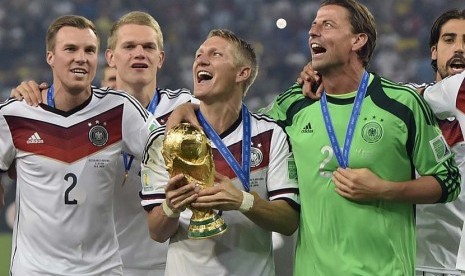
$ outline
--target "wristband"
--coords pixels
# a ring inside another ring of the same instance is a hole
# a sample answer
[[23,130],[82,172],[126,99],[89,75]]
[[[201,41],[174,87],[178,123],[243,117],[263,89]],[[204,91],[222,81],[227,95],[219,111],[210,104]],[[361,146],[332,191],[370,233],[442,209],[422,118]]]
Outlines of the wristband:
[[178,218],[180,216],[180,212],[173,211],[167,204],[166,199],[162,204],[162,208],[166,216],[170,218]]
[[248,192],[242,191],[243,195],[242,203],[241,204],[238,210],[243,213],[245,213],[249,211],[253,206],[254,202],[254,196]]

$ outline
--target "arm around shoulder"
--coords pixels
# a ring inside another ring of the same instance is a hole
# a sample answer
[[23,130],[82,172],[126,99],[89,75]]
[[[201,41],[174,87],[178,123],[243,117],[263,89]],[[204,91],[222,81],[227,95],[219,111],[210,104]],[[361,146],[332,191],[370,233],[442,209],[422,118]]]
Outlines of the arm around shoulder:
[[274,101],[266,107],[259,110],[259,112],[267,115],[271,117],[276,120],[285,120],[287,115],[287,111],[294,102],[301,99],[305,98],[302,91],[302,85],[296,82],[289,88],[275,97]]

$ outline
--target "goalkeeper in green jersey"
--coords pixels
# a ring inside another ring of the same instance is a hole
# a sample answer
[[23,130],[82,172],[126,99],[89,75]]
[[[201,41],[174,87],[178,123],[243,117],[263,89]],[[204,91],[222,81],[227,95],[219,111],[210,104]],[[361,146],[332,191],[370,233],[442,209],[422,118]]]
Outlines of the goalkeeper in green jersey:
[[[446,202],[456,199],[460,191],[460,176],[452,155],[428,106],[415,91],[399,85],[373,73],[365,72],[376,43],[375,23],[371,13],[363,6],[352,0],[329,0],[321,5],[309,31],[309,45],[312,56],[312,66],[318,73],[315,78],[325,89],[319,102],[302,96],[302,87],[297,84],[278,96],[267,112],[283,126],[290,137],[297,167],[301,200],[301,221],[295,261],[295,275],[415,275],[415,235],[414,204]],[[415,170],[422,176],[415,180]]]
[[[431,276],[460,275],[459,269],[463,269],[464,258],[457,256],[464,218],[465,194],[463,190],[455,201],[444,204],[416,204],[416,276]],[[452,9],[442,13],[432,24],[429,46],[431,51],[431,63],[436,75],[435,81],[439,81],[450,76],[463,72],[465,63],[465,10]],[[449,146],[461,173],[465,172],[465,153],[463,133],[459,125],[459,120],[453,117],[438,121],[439,126]],[[299,84],[305,81],[311,82],[315,74],[310,62],[301,73],[298,80]],[[438,103],[434,97],[424,97],[435,113],[435,109],[439,104],[449,109],[455,109],[455,98],[451,96],[453,103]],[[303,87],[303,93],[312,98],[318,98],[317,92],[321,95],[322,88],[312,91],[311,87]],[[429,84],[419,84],[410,83],[405,84],[421,93]],[[440,101],[450,92],[438,93]]]

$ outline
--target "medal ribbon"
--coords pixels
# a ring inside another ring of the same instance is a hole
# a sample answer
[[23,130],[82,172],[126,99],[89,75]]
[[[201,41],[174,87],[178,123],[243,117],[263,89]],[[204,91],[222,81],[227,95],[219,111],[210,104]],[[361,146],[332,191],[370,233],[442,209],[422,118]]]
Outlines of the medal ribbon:
[[[125,152],[123,152],[123,159],[125,170],[125,181],[127,177],[132,164],[134,157],[134,156],[129,154]],[[159,93],[158,95],[158,90],[156,90],[152,99],[147,109],[151,114],[154,114],[155,112],[156,107],[158,103]]]
[[242,168],[232,154],[215,131],[206,120],[200,111],[201,110],[196,110],[197,117],[206,134],[212,141],[220,153],[235,173],[240,180],[246,192],[250,192],[250,171],[251,149],[251,121],[249,112],[246,106],[243,103],[242,108],[242,122],[243,128],[242,151]]
[[327,104],[326,91],[323,92],[320,102],[321,107],[325,125],[330,141],[336,157],[339,164],[342,168],[347,168],[349,164],[349,153],[352,141],[354,132],[365,96],[367,89],[369,79],[369,75],[365,70],[362,79],[359,85],[351,115],[347,129],[345,139],[342,155],[339,145],[335,132],[331,119]]
[[55,108],[54,97],[53,99],[54,95],[54,87],[52,84],[48,90],[47,95],[47,102],[50,107]]
[[158,103],[159,94],[158,92],[158,88],[157,91],[156,89],[153,97],[147,109],[151,114],[154,114],[155,112],[156,107]]

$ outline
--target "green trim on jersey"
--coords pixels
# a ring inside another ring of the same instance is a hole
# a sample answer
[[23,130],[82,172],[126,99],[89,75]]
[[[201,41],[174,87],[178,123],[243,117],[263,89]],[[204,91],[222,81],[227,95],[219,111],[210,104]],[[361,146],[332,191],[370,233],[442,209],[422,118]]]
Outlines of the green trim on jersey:
[[[338,167],[326,130],[319,102],[304,97],[300,86],[295,84],[277,98],[266,112],[278,121],[289,135],[297,168],[301,201],[301,218],[295,264],[295,275],[414,275],[415,263],[415,235],[414,208],[413,204],[385,201],[357,202],[346,199],[337,194],[331,176]],[[355,130],[349,157],[349,167],[354,168],[367,168],[383,179],[396,182],[407,181],[415,178],[415,170],[421,175],[430,175],[436,177],[442,188],[441,202],[454,200],[460,192],[460,178],[455,162],[430,109],[424,101],[415,91],[399,85],[373,74],[371,79]],[[346,99],[327,95],[329,109],[338,141],[344,141],[349,118],[353,107],[354,97]]]

